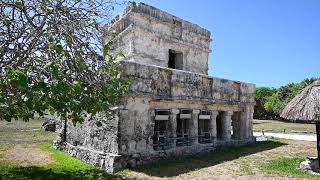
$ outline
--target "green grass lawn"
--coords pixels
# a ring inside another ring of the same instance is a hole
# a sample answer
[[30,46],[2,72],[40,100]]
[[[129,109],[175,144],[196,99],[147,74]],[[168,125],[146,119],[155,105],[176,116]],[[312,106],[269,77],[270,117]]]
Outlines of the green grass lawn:
[[[114,175],[109,174],[86,163],[69,156],[63,152],[53,149],[51,145],[53,140],[57,135],[54,133],[46,132],[42,130],[30,131],[23,131],[19,128],[13,128],[10,130],[11,123],[4,130],[0,129],[0,179],[124,179],[128,178],[139,179],[152,179],[156,178],[173,179],[192,179],[196,178],[201,179],[234,179],[240,177],[243,179],[276,179],[282,177],[286,177],[308,179],[320,179],[319,177],[300,170],[296,168],[303,159],[307,156],[315,156],[316,152],[315,143],[311,142],[294,141],[286,140],[273,140],[235,148],[219,148],[215,151],[207,154],[180,158],[169,160],[161,160],[155,163],[138,167],[131,169],[126,169]],[[8,153],[19,146],[20,149],[33,149],[38,151],[41,158],[41,154],[48,158],[48,163],[42,164],[35,164],[27,160],[15,159],[17,160],[8,159]]]
[[263,130],[270,131],[270,130],[282,132],[283,132],[284,128],[287,133],[293,132],[297,132],[314,133],[314,134],[316,133],[315,124],[306,124],[287,122],[271,120],[254,120],[253,123],[253,127],[254,131],[259,131]]
[[19,160],[8,160],[4,157],[4,153],[7,149],[7,151],[15,145],[11,144],[1,144],[2,148],[1,149],[2,152],[0,158],[0,174],[3,179],[58,179],[65,178],[63,179],[72,178],[84,178],[92,175],[84,172],[94,170],[94,168],[87,164],[70,157],[63,153],[55,150],[50,147],[51,142],[42,142],[40,143],[33,144],[35,147],[50,153],[50,157],[51,163],[44,165],[34,165],[28,162],[24,162]]
[[[31,121],[29,125],[24,122],[6,122],[0,121],[0,127],[5,127],[0,130],[0,176],[3,179],[105,179],[105,178],[109,179],[119,177],[119,175],[112,175],[96,168],[91,165],[74,158],[61,151],[56,150],[52,148],[52,143],[57,134],[52,132],[47,132],[41,129],[39,129],[42,123],[37,121]],[[42,165],[36,165],[28,161],[14,160],[10,160],[6,159],[5,154],[11,149],[16,146],[36,149],[49,155],[49,159],[50,163]],[[38,129],[33,131],[29,131],[32,129]]]
[[[93,166],[69,156],[63,152],[55,150],[51,147],[52,141],[42,141],[44,142],[33,143],[33,148],[37,148],[45,152],[50,154],[50,163],[43,165],[35,165],[28,162],[23,162],[19,160],[8,160],[4,157],[4,153],[10,149],[14,147],[14,144],[1,144],[0,152],[0,176],[4,179],[102,179],[109,178],[118,177],[118,175],[113,175],[109,174],[104,171],[94,168]],[[22,146],[30,147],[30,144],[22,144]]]
[[[40,149],[46,152],[50,153],[50,157],[51,163],[44,165],[26,165],[20,166],[21,162],[19,161],[6,160],[3,156],[3,153],[0,157],[0,176],[4,179],[100,179],[118,177],[117,175],[112,175],[105,172],[106,171],[99,170],[88,164],[76,159],[71,157],[60,151],[54,150],[51,146],[51,142],[42,142],[37,144],[36,142],[35,147]],[[12,147],[12,144],[1,144],[1,151],[7,150]]]
[[296,157],[298,158],[290,157],[282,157],[277,159],[271,160],[269,161],[262,166],[262,170],[269,173],[270,174],[276,174],[284,176],[291,176],[296,178],[307,179],[320,179],[320,176],[318,176],[312,175],[303,171],[299,170],[297,164],[298,164],[302,161],[304,161],[304,158]]

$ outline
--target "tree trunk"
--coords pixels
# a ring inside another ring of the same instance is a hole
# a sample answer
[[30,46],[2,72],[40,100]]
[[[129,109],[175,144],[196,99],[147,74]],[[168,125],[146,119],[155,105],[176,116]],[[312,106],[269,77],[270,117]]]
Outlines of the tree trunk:
[[62,142],[66,142],[67,138],[67,118],[64,118],[64,124],[63,135]]

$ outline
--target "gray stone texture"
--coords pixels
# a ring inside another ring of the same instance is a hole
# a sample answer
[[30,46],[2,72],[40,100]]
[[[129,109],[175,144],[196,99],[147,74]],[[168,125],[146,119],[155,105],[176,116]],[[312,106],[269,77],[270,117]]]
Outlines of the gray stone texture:
[[[136,4],[131,2],[122,14],[106,27],[118,33],[119,33],[117,42],[115,44],[115,50],[122,50],[126,56],[126,60],[151,65],[166,67],[168,66],[168,50],[171,49],[183,53],[183,70],[206,74],[208,70],[208,58],[210,50],[209,47],[211,39],[210,38],[211,35],[209,31],[189,22],[186,21],[153,7],[142,3]],[[107,37],[105,41],[109,41]]]
[[[210,36],[210,32],[196,25],[176,17],[153,7],[140,3],[130,3],[122,15],[116,17],[114,21],[106,27],[119,33],[116,40],[114,51],[122,50],[126,56],[120,61],[121,78],[131,81],[128,95],[123,96],[118,107],[112,112],[112,116],[108,117],[102,113],[92,118],[87,118],[83,124],[78,124],[74,127],[71,122],[67,122],[67,141],[60,144],[58,140],[55,145],[71,155],[113,173],[123,168],[153,162],[159,159],[202,153],[212,151],[218,146],[237,146],[255,142],[252,132],[252,121],[254,102],[255,84],[239,82],[207,76]],[[165,139],[165,145],[155,149],[155,134],[156,110],[166,110],[170,114],[161,116],[166,122],[166,130],[163,135]],[[207,116],[209,120],[208,129],[211,141],[206,143],[198,142],[198,120],[201,110],[211,113]],[[187,131],[189,142],[182,146],[177,144],[178,122],[182,118],[188,119]],[[169,49],[183,53],[182,70],[168,68]],[[190,110],[190,115],[181,116],[182,110]],[[96,126],[97,119],[106,122],[100,127]],[[106,43],[109,38],[105,38]]]

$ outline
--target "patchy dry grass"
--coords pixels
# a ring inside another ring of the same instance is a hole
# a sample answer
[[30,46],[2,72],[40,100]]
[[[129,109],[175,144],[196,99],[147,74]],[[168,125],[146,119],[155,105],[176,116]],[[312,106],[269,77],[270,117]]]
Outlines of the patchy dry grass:
[[51,132],[47,132],[43,130],[39,130],[35,131],[3,131],[5,132],[0,131],[0,142],[3,143],[7,143],[12,144],[12,143],[16,144],[23,143],[21,144],[30,143],[35,143],[45,141],[49,141],[53,140],[56,136],[56,134]]
[[7,179],[109,179],[119,177],[118,175],[113,175],[109,174],[104,171],[97,169],[90,165],[81,161],[71,157],[62,152],[55,150],[51,148],[50,142],[44,142],[37,144],[35,144],[36,148],[42,149],[37,153],[44,154],[50,154],[49,161],[45,163],[41,163],[33,164],[35,162],[25,161],[21,164],[21,160],[12,160],[2,156],[0,159],[0,178]]
[[[258,153],[262,151],[266,151],[272,149],[285,145],[287,145],[279,141],[270,141],[266,142],[261,142],[253,145],[245,146],[237,148],[219,148],[214,152],[205,155],[186,157],[181,158],[173,160],[162,160],[156,163],[139,167],[133,170],[138,174],[152,177],[152,176],[159,177],[174,177],[183,175],[183,177],[189,177],[189,175],[193,176],[193,173],[204,172],[208,170],[212,169],[217,172],[221,172],[220,176],[221,175],[226,174],[238,176],[250,174],[253,174],[252,169],[249,167],[250,163],[246,157]],[[228,173],[229,171],[234,173]],[[214,170],[216,169],[219,170],[219,171]],[[207,173],[203,173],[204,175]]]
[[[0,128],[0,179],[124,179],[129,178],[140,179],[237,179],[320,179],[319,176],[312,175],[297,169],[298,164],[307,156],[316,156],[315,142],[311,142],[284,140],[274,140],[236,148],[219,148],[214,152],[208,154],[174,159],[175,160],[164,160],[151,164],[142,166],[132,169],[126,169],[114,175],[111,175],[88,164],[71,157],[60,151],[55,150],[51,146],[52,141],[56,135],[55,133],[46,132],[42,130],[30,131],[20,131],[24,129],[10,127],[10,124],[3,132]],[[46,159],[45,163],[37,163],[22,158],[17,154],[29,151],[41,155]],[[17,159],[8,158],[8,153],[14,156]],[[37,129],[35,125],[31,128]]]
[[[237,148],[221,148],[209,154],[201,156],[195,156],[187,158],[183,158],[174,160],[163,160],[153,164],[139,167],[132,170],[127,170],[127,177],[142,178],[148,179],[157,178],[193,179],[195,178],[202,179],[267,179],[305,179],[320,179],[319,177],[297,169],[300,162],[304,160],[306,156],[316,154],[315,144],[311,142],[284,140],[274,140],[266,142],[259,142],[254,145],[250,145]],[[295,160],[283,167],[285,167],[288,171],[284,171],[279,167],[272,165],[280,159],[278,158],[285,158],[296,158]],[[291,167],[293,171],[289,171]]]
[[56,134],[51,132],[47,132],[41,129],[41,122],[30,122],[30,126],[26,125],[23,121],[21,125],[14,126],[17,122],[9,123],[0,121],[2,129],[0,129],[0,179],[108,179],[121,177],[118,175],[111,175],[88,164],[72,157],[62,152],[52,148],[52,142],[56,136]]
[[5,154],[4,159],[12,161],[17,161],[23,166],[25,163],[28,167],[28,165],[45,165],[51,163],[51,159],[50,158],[51,154],[36,147],[30,146],[15,145],[14,147],[7,150]]
[[17,121],[8,122],[0,120],[0,143],[16,144],[21,143],[23,144],[28,143],[34,143],[44,141],[52,141],[56,136],[56,134],[52,132],[47,132],[41,129],[42,121],[38,120],[30,121],[29,122]]
[[1,132],[6,131],[24,131],[37,130],[41,129],[41,124],[42,126],[43,120],[41,119],[37,119],[35,120],[31,120],[27,122],[20,120],[13,121],[9,122],[1,120],[0,121],[0,128]]
[[319,179],[320,177],[313,175],[310,174],[303,171],[299,170],[297,165],[302,161],[304,161],[304,159],[302,158],[287,157],[284,157],[272,160],[271,160],[264,164],[261,168],[263,170],[271,174],[277,174],[283,176],[290,176],[303,179]]
[[314,135],[316,131],[315,126],[314,124],[308,124],[296,123],[279,121],[271,120],[254,120],[253,125],[253,127],[254,131],[269,130],[278,131],[283,132],[284,128],[288,133],[293,132],[297,132],[314,133]]

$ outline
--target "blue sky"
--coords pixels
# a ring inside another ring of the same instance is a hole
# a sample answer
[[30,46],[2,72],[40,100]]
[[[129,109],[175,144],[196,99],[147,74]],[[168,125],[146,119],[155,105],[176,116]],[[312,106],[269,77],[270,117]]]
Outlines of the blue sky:
[[161,9],[172,14],[208,29],[212,33],[211,52],[209,59],[209,75],[224,78],[254,83],[258,86],[268,86],[277,87],[292,82],[298,82],[306,78],[316,77],[320,77],[320,0],[197,0],[141,0],[143,2]]

